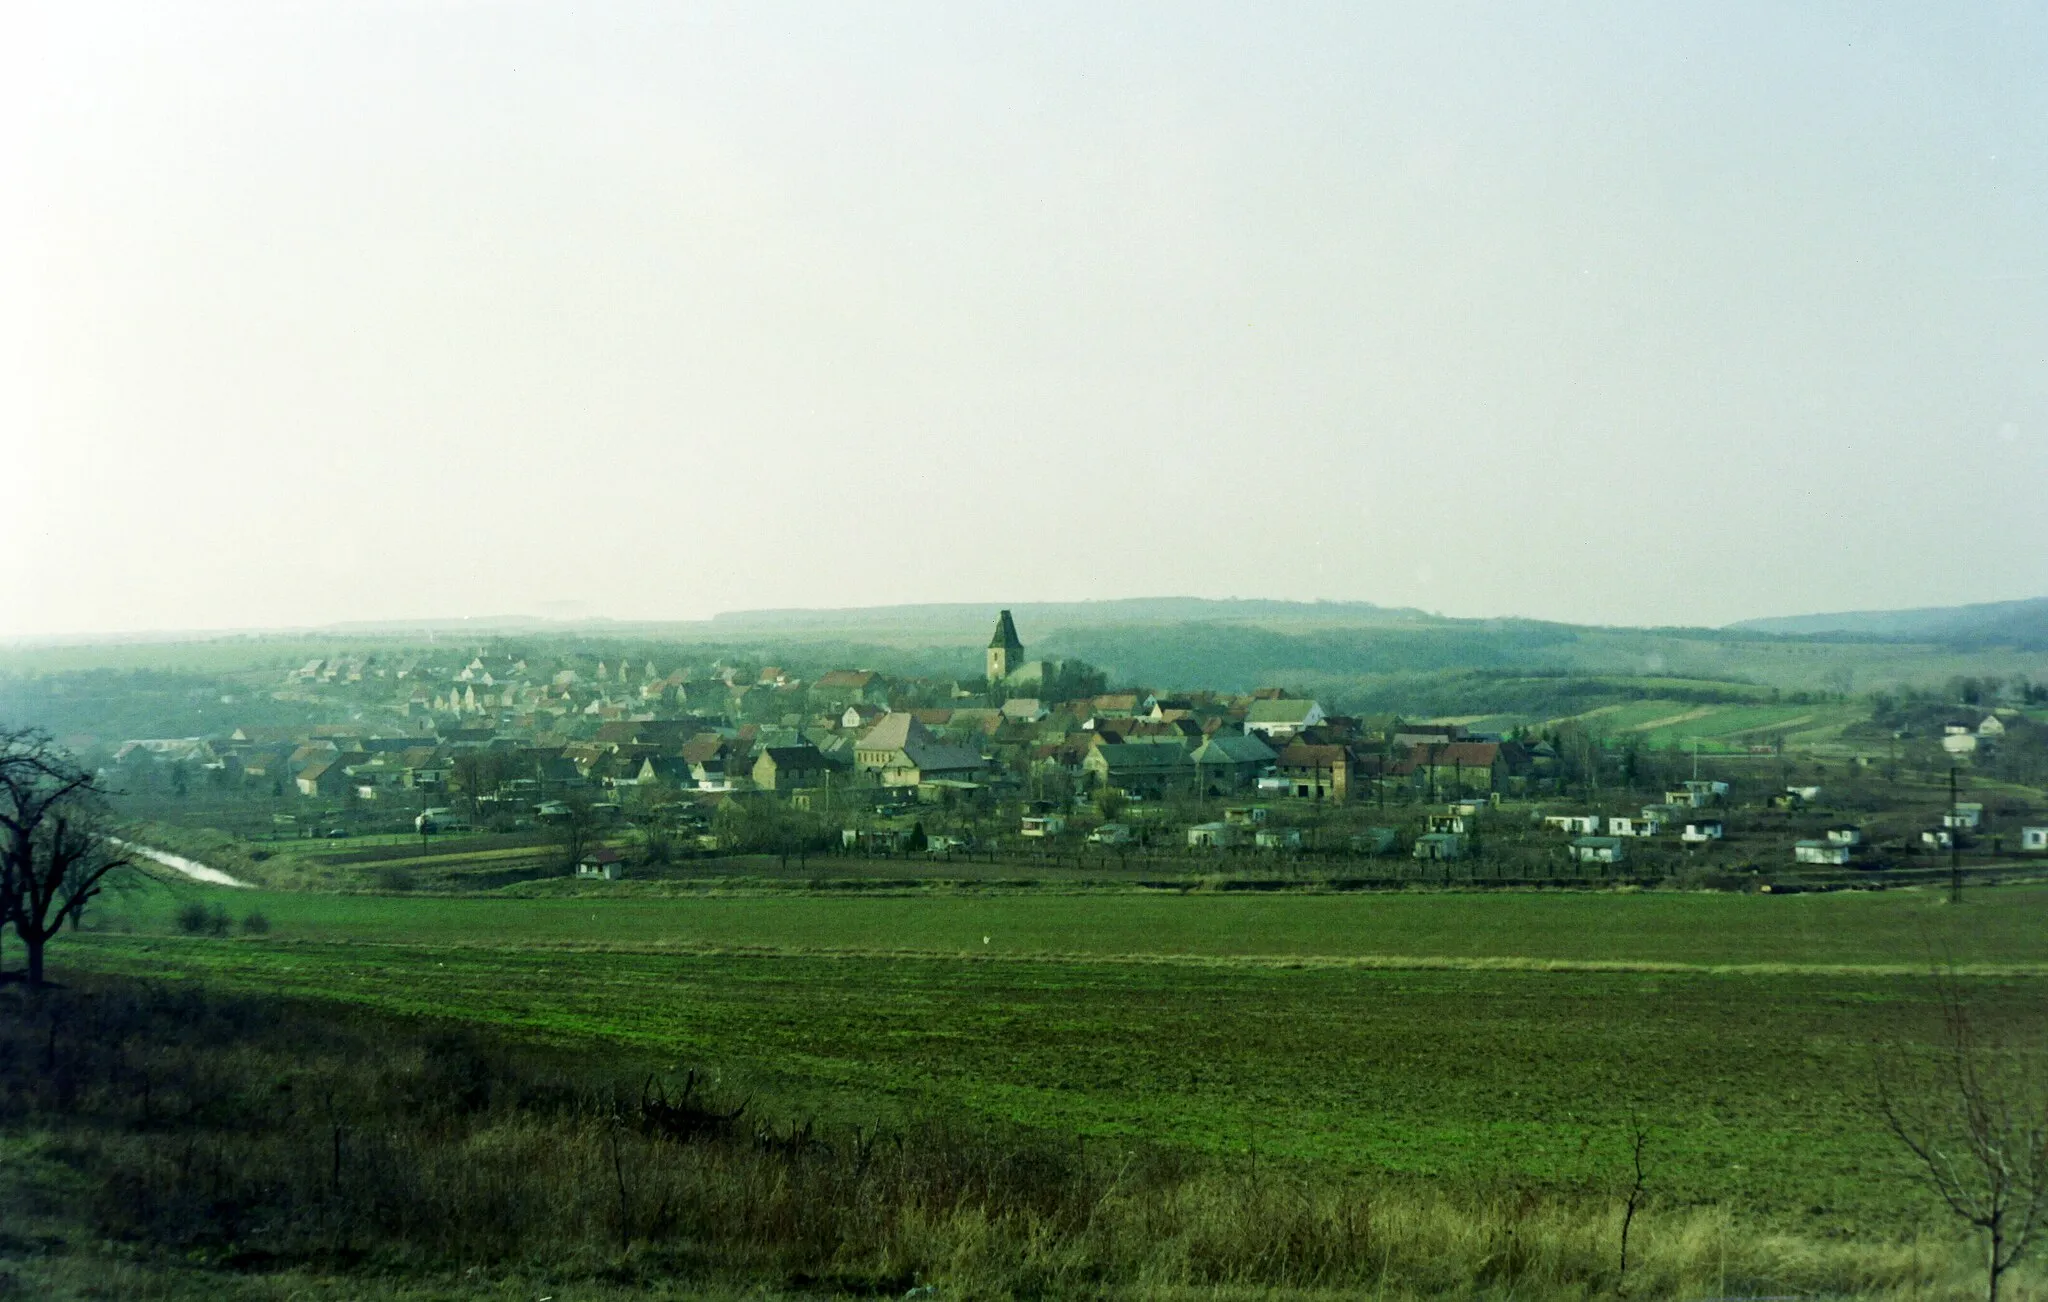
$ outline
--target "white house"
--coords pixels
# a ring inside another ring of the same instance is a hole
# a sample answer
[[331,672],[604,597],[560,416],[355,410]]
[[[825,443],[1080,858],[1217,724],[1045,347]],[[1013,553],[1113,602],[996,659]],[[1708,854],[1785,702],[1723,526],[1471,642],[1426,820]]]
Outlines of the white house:
[[1941,742],[1944,751],[1952,755],[1961,756],[1971,754],[1977,750],[1979,742],[1978,734],[1966,725],[1958,724],[1946,725]]
[[1636,838],[1654,837],[1662,831],[1663,825],[1661,818],[1647,817],[1610,816],[1607,821],[1607,835],[1611,837]]
[[1212,822],[1193,826],[1188,831],[1188,846],[1199,848],[1229,848],[1238,845],[1238,830],[1229,824]]
[[1602,818],[1596,814],[1586,815],[1551,815],[1544,818],[1545,826],[1559,829],[1568,833],[1583,835],[1591,835],[1598,832]]
[[1697,819],[1686,822],[1680,839],[1687,844],[1703,844],[1709,841],[1723,839],[1724,835],[1724,826],[1720,819]]
[[1981,803],[1959,803],[1943,814],[1943,826],[1952,829],[1975,829],[1981,826],[1983,807]]
[[1976,732],[1979,737],[1988,739],[2001,737],[2005,735],[2005,727],[2001,720],[1995,715],[1987,715],[1977,726]]
[[2021,832],[2021,850],[2028,852],[2048,852],[2048,827],[2022,827]]
[[1046,838],[1058,836],[1065,832],[1066,823],[1064,817],[1057,815],[1036,815],[1023,817],[1019,831],[1021,836],[1035,838]]
[[1795,843],[1794,852],[1795,862],[1806,864],[1844,865],[1850,862],[1853,851],[1850,845],[1818,840],[1802,840]]
[[1952,848],[1954,844],[1954,833],[1948,828],[1922,830],[1920,834],[1922,844],[1931,848],[1942,849]]
[[1829,827],[1825,831],[1825,840],[1832,845],[1852,847],[1862,844],[1862,829],[1854,825],[1842,824]]
[[601,847],[584,855],[577,865],[576,876],[580,878],[593,878],[605,880],[618,880],[624,875],[624,862],[619,852],[608,847]]

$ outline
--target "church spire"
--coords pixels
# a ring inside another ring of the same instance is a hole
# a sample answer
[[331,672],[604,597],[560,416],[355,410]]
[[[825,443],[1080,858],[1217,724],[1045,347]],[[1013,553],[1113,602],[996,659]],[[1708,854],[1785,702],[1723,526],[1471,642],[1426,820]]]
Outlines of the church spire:
[[987,679],[992,683],[1000,683],[1019,667],[1022,660],[1023,646],[1018,636],[1011,611],[1005,608],[1000,613],[987,653]]

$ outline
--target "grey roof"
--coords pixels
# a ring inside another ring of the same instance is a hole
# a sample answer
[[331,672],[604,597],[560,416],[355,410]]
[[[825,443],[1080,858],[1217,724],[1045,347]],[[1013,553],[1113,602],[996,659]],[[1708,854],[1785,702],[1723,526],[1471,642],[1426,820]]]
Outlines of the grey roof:
[[1306,719],[1316,704],[1313,700],[1293,699],[1276,700],[1255,700],[1247,707],[1247,723],[1299,723]]
[[1196,764],[1227,764],[1272,763],[1277,754],[1256,735],[1219,732],[1205,740],[1194,752],[1192,758]]
[[1099,746],[1093,752],[1110,772],[1160,772],[1171,771],[1189,766],[1190,760],[1189,752],[1178,746],[1151,744],[1141,742]]

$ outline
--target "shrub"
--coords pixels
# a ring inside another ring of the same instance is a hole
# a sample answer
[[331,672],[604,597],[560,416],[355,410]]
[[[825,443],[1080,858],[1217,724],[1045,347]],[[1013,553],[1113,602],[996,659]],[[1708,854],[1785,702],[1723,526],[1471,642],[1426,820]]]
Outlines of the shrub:
[[179,930],[187,934],[225,936],[232,930],[233,921],[226,909],[218,904],[209,905],[196,899],[181,906],[176,915],[176,924]]
[[259,935],[267,934],[270,930],[270,924],[266,916],[259,911],[252,911],[243,918],[241,926],[244,934]]

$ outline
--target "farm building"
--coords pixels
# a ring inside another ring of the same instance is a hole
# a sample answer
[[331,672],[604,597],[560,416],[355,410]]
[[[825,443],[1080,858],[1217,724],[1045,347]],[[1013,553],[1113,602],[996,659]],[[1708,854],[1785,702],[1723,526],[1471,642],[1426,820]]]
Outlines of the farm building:
[[2048,827],[2022,827],[2021,832],[2021,850],[2028,852],[2048,852]]
[[1032,815],[1021,818],[1020,835],[1025,837],[1036,838],[1056,837],[1064,833],[1066,826],[1064,817],[1057,815]]
[[1607,819],[1607,835],[1611,837],[1632,838],[1654,837],[1662,831],[1663,823],[1661,819],[1652,817],[1612,816]]
[[1126,824],[1115,822],[1106,822],[1097,827],[1089,834],[1088,839],[1091,843],[1116,846],[1129,844],[1133,840],[1131,828]]
[[1386,853],[1394,849],[1399,838],[1393,828],[1373,827],[1349,837],[1349,849],[1356,854],[1378,855]]
[[1300,849],[1303,843],[1301,830],[1294,828],[1264,828],[1255,832],[1255,843],[1260,849]]
[[1690,844],[1703,844],[1709,841],[1724,839],[1724,825],[1720,819],[1696,819],[1687,821],[1681,834],[1681,840]]
[[1954,831],[1945,827],[1934,829],[1923,830],[1920,834],[1921,843],[1924,847],[1939,849],[1951,849],[1955,843]]
[[1598,832],[1602,820],[1596,813],[1587,815],[1551,815],[1544,818],[1544,825],[1577,835],[1592,835]]
[[1466,837],[1452,833],[1429,833],[1417,838],[1413,852],[1415,858],[1425,860],[1455,860],[1463,857],[1466,850]]
[[1943,815],[1943,827],[1955,829],[1975,829],[1981,826],[1983,813],[1982,803],[1958,803]]
[[1825,829],[1825,840],[1832,845],[1853,847],[1862,844],[1862,832],[1859,826],[1848,824],[1840,824]]
[[1240,826],[1262,824],[1266,822],[1269,810],[1262,806],[1228,807],[1224,812],[1224,822]]
[[1852,845],[1823,840],[1799,840],[1794,847],[1795,862],[1804,864],[1845,865],[1851,861],[1853,850]]
[[467,817],[445,807],[432,807],[422,811],[414,820],[416,832],[423,835],[470,830],[470,823]]
[[1598,836],[1581,836],[1574,839],[1569,848],[1571,857],[1578,862],[1611,864],[1622,862],[1626,855],[1621,838]]
[[1211,822],[1194,826],[1188,829],[1188,846],[1195,848],[1230,848],[1238,845],[1238,832],[1236,828],[1222,822]]
[[624,874],[624,861],[618,851],[609,847],[601,847],[584,854],[578,863],[576,873],[577,878],[590,878],[606,880],[619,880]]

